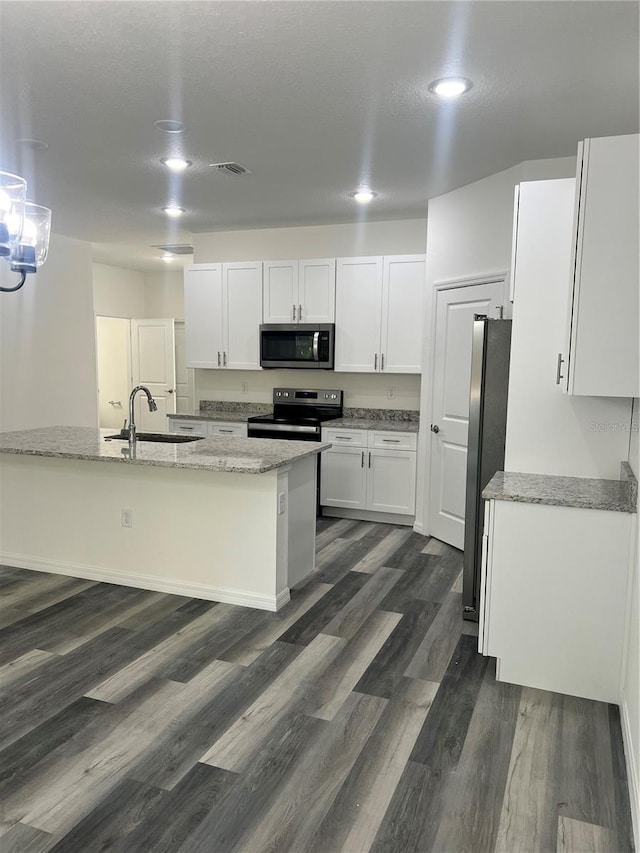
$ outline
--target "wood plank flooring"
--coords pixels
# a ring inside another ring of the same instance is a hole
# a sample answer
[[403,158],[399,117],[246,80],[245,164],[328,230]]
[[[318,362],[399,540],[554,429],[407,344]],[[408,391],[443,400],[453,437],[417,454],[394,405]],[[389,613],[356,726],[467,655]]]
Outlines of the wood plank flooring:
[[627,853],[633,846],[619,714],[617,707],[496,682],[494,662],[476,654],[475,626],[461,620],[461,552],[397,526],[321,518],[317,535],[317,570],[278,614],[0,566],[0,849],[5,853],[97,853],[103,851],[170,853],[426,853],[436,851],[463,853]]

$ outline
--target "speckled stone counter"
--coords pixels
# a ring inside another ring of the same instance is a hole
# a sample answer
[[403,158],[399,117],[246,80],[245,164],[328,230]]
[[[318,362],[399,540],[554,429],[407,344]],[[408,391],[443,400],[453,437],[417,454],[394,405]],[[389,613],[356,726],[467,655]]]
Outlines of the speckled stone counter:
[[137,441],[134,456],[130,453],[128,442],[121,440],[106,441],[105,436],[114,434],[114,430],[100,430],[81,427],[57,426],[30,430],[0,433],[0,452],[5,453],[161,467],[180,468],[224,472],[258,474],[284,467],[298,460],[325,450],[331,445],[324,443],[283,440],[212,437],[181,444],[169,444]]
[[330,421],[325,423],[324,427],[340,427],[346,429],[379,430],[417,433],[419,429],[419,412],[412,410],[399,410],[352,408],[345,407],[343,411],[343,418]]
[[[173,414],[168,414],[167,417],[173,419],[220,422],[246,423],[249,417],[266,413],[253,407],[253,409],[239,411],[235,410],[202,410],[198,413],[188,414],[179,413]],[[267,412],[271,412],[271,407],[267,407]]]
[[632,513],[637,512],[636,505],[632,501],[633,491],[630,480],[617,480],[595,479],[508,472],[497,472],[482,493],[482,497],[487,500],[510,501]]

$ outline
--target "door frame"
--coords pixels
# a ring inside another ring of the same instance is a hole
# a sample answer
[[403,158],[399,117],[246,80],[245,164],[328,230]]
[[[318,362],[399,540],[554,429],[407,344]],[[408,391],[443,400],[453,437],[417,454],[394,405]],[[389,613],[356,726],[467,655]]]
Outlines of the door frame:
[[425,325],[424,368],[422,376],[419,441],[418,439],[418,471],[416,517],[413,527],[414,531],[426,536],[431,535],[429,528],[432,455],[431,435],[429,426],[433,421],[433,397],[435,362],[437,297],[440,291],[466,288],[471,286],[495,283],[502,281],[503,293],[504,318],[511,318],[512,306],[510,299],[510,271],[507,269],[489,273],[437,280],[430,286],[427,278],[426,315]]

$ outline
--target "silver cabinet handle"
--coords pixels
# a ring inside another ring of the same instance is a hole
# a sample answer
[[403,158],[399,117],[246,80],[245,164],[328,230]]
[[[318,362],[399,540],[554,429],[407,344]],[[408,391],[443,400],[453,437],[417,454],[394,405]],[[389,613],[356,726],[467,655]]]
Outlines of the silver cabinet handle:
[[221,354],[218,350],[217,357],[217,364],[219,368],[221,365]]
[[561,353],[558,354],[557,365],[556,380],[556,384],[559,385],[561,381],[564,377],[561,372],[562,366],[564,360]]
[[302,320],[302,306],[303,305],[299,304],[298,309],[298,321],[301,322]]
[[361,456],[361,468],[364,468],[364,463],[365,451],[362,451]]
[[233,432],[233,430],[231,429],[227,429],[219,428],[219,433],[232,434]]
[[377,370],[378,355],[377,352],[374,356],[374,370]]
[[383,442],[388,443],[400,443],[400,440],[398,439],[388,439],[384,438],[386,439],[382,439]]
[[223,366],[226,367],[227,365],[227,356],[226,351],[223,351]]
[[337,440],[344,440],[348,441],[352,440],[352,437],[350,436],[342,436],[336,435],[335,438]]
[[294,303],[292,306],[292,316],[294,323],[296,320],[296,307]]
[[381,370],[384,370],[384,354],[385,353],[381,354]]
[[368,456],[368,467],[371,468],[371,459],[372,455],[371,451],[369,451]]
[[177,428],[178,431],[194,431],[195,428],[193,426],[179,425]]

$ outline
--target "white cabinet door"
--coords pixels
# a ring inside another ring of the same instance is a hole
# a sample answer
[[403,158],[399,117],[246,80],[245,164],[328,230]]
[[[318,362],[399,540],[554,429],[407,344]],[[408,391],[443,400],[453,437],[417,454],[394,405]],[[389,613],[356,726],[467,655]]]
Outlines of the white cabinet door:
[[335,370],[346,372],[380,372],[380,323],[382,303],[383,257],[337,258],[336,287],[336,321]]
[[564,367],[568,393],[575,395],[633,397],[640,396],[639,331],[639,186],[640,138],[637,134],[586,140],[578,151],[578,184],[576,200],[575,257],[571,268],[574,274],[570,310],[568,362]]
[[335,265],[335,259],[328,259],[299,260],[298,299],[298,322],[307,323],[335,323],[335,282],[336,278]]
[[185,345],[187,366],[194,368],[216,368],[222,366],[223,338],[222,331],[223,327],[222,320],[223,303],[222,296],[222,266],[219,264],[186,266],[184,274],[185,329]]
[[263,289],[263,322],[278,324],[295,322],[298,318],[298,260],[264,262]]
[[223,367],[234,369],[251,370],[260,369],[259,356],[259,327],[262,316],[262,262],[237,262],[222,264],[223,288],[223,318],[224,326]]
[[367,496],[366,481],[367,476],[366,463],[367,450],[348,447],[334,447],[322,453],[321,484],[321,494],[320,501],[321,505],[344,507],[355,509],[365,509]]
[[384,258],[380,366],[382,371],[390,373],[420,373],[422,369],[423,325],[423,310],[425,286],[425,255],[410,255],[408,256],[390,256]]
[[367,509],[374,511],[413,515],[415,511],[416,469],[416,452],[409,451],[373,449],[368,451],[367,494]]

